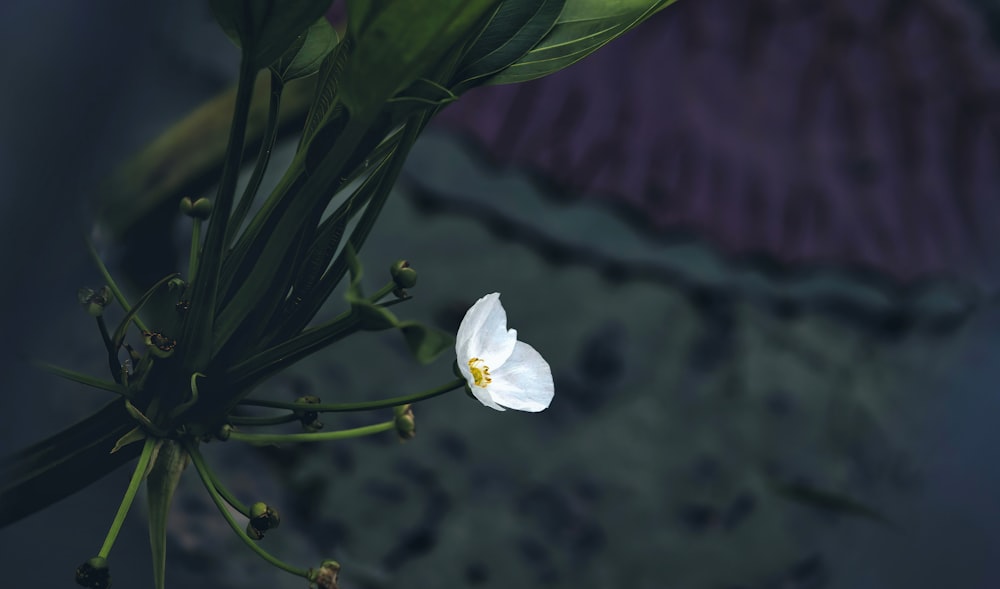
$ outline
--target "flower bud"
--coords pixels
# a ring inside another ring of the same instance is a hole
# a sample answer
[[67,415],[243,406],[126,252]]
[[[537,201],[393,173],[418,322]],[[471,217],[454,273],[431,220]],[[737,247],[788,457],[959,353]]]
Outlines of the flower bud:
[[417,281],[417,271],[411,267],[408,261],[404,260],[399,260],[392,264],[390,268],[390,273],[393,280],[400,289],[413,288]]
[[230,435],[234,428],[231,424],[223,424],[217,431],[214,437],[221,441],[227,441],[230,437]]
[[147,331],[143,332],[144,342],[154,356],[161,358],[166,358],[172,355],[177,343],[176,340],[171,339],[158,332]]
[[186,281],[179,277],[174,277],[167,282],[168,291],[173,291],[178,290],[183,291],[188,286]]
[[315,585],[317,589],[338,589],[337,581],[341,567],[337,561],[331,560],[325,560],[317,570],[311,572],[310,579],[311,583]]
[[415,437],[415,419],[413,410],[411,404],[406,404],[400,406],[394,407],[395,418],[394,422],[396,431],[401,441],[406,441]]
[[262,502],[256,502],[250,507],[249,520],[247,528],[247,535],[258,540],[263,537],[265,532],[278,527],[280,523],[280,516],[277,510]]
[[111,297],[111,292],[108,286],[104,286],[97,291],[87,288],[81,288],[78,292],[78,301],[86,308],[88,313],[93,317],[101,317],[106,306],[110,303]]
[[212,209],[212,204],[210,200],[206,198],[200,198],[193,201],[188,197],[183,197],[180,203],[180,211],[185,215],[192,218],[202,220],[206,219],[210,216]]
[[78,585],[91,589],[108,589],[111,585],[111,577],[106,559],[102,557],[94,557],[85,562],[77,568],[75,577]]
[[[323,425],[318,418],[318,412],[298,409],[294,413],[298,418],[304,429],[308,432],[315,432],[322,429]],[[321,401],[319,397],[312,395],[305,395],[296,399],[294,403],[315,404],[319,404]]]

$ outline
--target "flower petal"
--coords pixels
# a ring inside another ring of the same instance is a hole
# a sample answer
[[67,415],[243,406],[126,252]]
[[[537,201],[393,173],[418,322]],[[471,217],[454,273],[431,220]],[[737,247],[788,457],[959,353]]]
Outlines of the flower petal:
[[460,366],[472,358],[480,358],[490,368],[501,365],[510,357],[516,343],[516,330],[508,330],[506,313],[499,300],[500,293],[491,293],[481,298],[468,310],[459,327],[456,337],[456,355]]
[[493,400],[489,390],[483,387],[480,387],[470,384],[470,389],[474,397],[484,405],[492,409],[499,411],[505,411],[504,407],[500,406]]
[[491,372],[492,380],[489,386],[485,389],[495,403],[514,410],[534,412],[542,411],[548,407],[554,395],[554,386],[550,366],[536,350],[528,344],[518,341],[508,360]]

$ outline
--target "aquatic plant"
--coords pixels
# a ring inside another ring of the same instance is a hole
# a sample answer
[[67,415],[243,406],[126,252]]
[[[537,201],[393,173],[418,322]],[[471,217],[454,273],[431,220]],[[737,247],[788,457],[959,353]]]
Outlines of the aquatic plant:
[[[415,321],[399,319],[390,307],[409,299],[417,273],[404,259],[391,266],[385,285],[370,296],[362,291],[359,254],[414,142],[434,115],[468,89],[487,83],[510,83],[541,77],[574,63],[668,5],[673,0],[399,0],[376,3],[348,0],[346,28],[341,34],[324,18],[330,0],[211,0],[211,7],[221,27],[243,51],[229,134],[214,198],[184,197],[179,209],[191,222],[191,242],[186,273],[167,272],[131,302],[93,246],[89,249],[105,284],[96,290],[82,288],[78,299],[98,325],[100,352],[107,355],[110,380],[51,365],[42,366],[56,375],[116,395],[116,399],[89,418],[0,462],[0,526],[17,521],[88,485],[136,457],[134,471],[102,547],[75,572],[79,585],[97,589],[111,586],[109,556],[142,482],[146,480],[155,587],[165,587],[166,524],[173,493],[186,466],[192,465],[223,517],[250,549],[275,566],[324,588],[336,586],[340,564],[329,560],[307,570],[286,563],[262,549],[256,542],[281,522],[277,508],[260,500],[248,505],[229,491],[208,465],[199,447],[221,441],[272,444],[330,441],[394,431],[405,441],[416,434],[413,403],[463,388],[486,406],[531,411],[546,409],[554,394],[550,369],[540,354],[509,331],[498,294],[487,295],[471,308],[455,337]],[[308,395],[290,403],[249,397],[256,387],[297,362],[356,333],[397,329],[415,358],[425,364],[455,345],[455,377],[430,390],[372,402],[327,402]],[[317,79],[294,159],[259,209],[254,207],[277,135],[281,101],[286,85],[309,75]],[[269,98],[261,145],[246,188],[238,195],[237,186],[259,72],[267,71]],[[394,407],[393,419],[347,430],[323,431],[320,413],[373,410]],[[346,310],[330,320],[314,323],[317,314],[346,277]],[[257,433],[252,430],[298,422],[302,433]],[[112,330],[107,318],[114,302],[123,312]],[[248,406],[277,410],[275,415],[247,415]]]

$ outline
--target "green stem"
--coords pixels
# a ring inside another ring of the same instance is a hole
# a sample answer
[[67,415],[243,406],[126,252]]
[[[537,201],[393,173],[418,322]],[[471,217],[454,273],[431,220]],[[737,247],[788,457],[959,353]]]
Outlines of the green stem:
[[250,518],[250,513],[249,508],[231,493],[214,474],[211,470],[206,468],[206,473],[211,480],[212,485],[224,500],[235,510],[245,517]]
[[389,283],[385,285],[373,295],[369,298],[370,302],[374,303],[378,303],[381,299],[391,294],[396,287],[396,285],[392,280]]
[[280,425],[296,421],[300,418],[294,414],[266,417],[242,416],[229,416],[229,422],[234,425],[255,426],[263,426]]
[[273,444],[303,442],[316,442],[340,440],[374,434],[392,430],[395,428],[395,421],[390,421],[351,429],[328,432],[316,433],[286,434],[246,434],[234,431],[230,434],[229,439],[256,444]]
[[274,566],[292,574],[308,579],[309,572],[289,565],[278,559],[263,549],[246,535],[245,531],[239,526],[224,504],[224,499],[215,485],[214,480],[197,447],[186,441],[185,448],[188,452],[197,471],[205,486],[220,512],[236,534],[249,548],[260,556],[266,561]]
[[311,411],[316,412],[345,412],[371,410],[396,406],[418,402],[438,396],[464,386],[466,382],[464,378],[459,378],[437,388],[409,395],[370,402],[319,404],[297,403],[263,400],[246,399],[239,402],[239,405],[267,407],[282,409]]
[[107,558],[130,508],[141,482],[144,477],[156,443],[155,438],[149,437],[145,443],[125,494],[103,544],[98,554],[100,558]]
[[[131,306],[119,288],[101,259],[93,245],[88,239],[86,242],[90,254],[105,281],[118,303],[127,313],[131,310]],[[149,331],[138,316],[134,316],[132,320],[141,331]]]

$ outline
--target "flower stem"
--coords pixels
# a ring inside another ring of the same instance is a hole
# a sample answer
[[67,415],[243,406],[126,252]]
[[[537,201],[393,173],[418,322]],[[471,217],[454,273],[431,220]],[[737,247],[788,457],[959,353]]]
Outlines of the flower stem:
[[255,426],[264,426],[279,425],[293,422],[299,419],[295,414],[288,414],[284,415],[266,417],[244,416],[229,416],[229,422],[234,425]]
[[250,513],[249,508],[231,493],[221,482],[210,469],[206,468],[205,472],[210,479],[212,485],[224,500],[234,509],[240,513],[245,517],[250,518]]
[[378,303],[381,299],[391,294],[394,289],[395,291],[396,285],[394,282],[391,281],[383,287],[368,299],[373,303]]
[[351,429],[328,432],[316,433],[284,434],[246,434],[234,431],[230,434],[229,439],[256,444],[272,444],[302,442],[317,442],[338,440],[374,434],[392,430],[395,426],[394,420]]
[[289,565],[278,559],[263,549],[247,536],[237,523],[224,504],[224,500],[215,484],[214,479],[204,460],[196,446],[189,442],[185,442],[184,446],[191,458],[202,481],[223,517],[237,535],[249,548],[260,556],[266,561],[274,566],[292,574],[308,579],[309,571]]
[[318,412],[340,412],[361,411],[392,407],[421,401],[438,396],[464,386],[466,382],[463,378],[459,378],[437,388],[410,395],[368,402],[315,404],[283,402],[279,401],[246,399],[239,402],[239,405],[267,407],[282,409],[299,410]]
[[[131,307],[121,290],[119,288],[91,242],[87,240],[88,250],[103,277],[116,300],[126,313],[131,312]],[[140,330],[145,331],[149,331],[138,316],[133,316],[131,319]]]
[[148,437],[144,445],[137,464],[118,510],[103,544],[98,554],[101,558],[107,558],[113,546],[135,497],[137,491],[144,477],[156,443],[154,438]]

